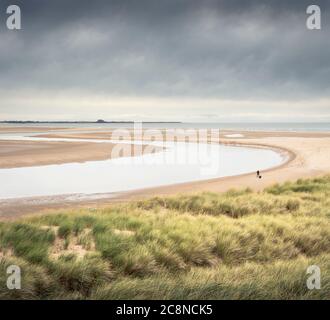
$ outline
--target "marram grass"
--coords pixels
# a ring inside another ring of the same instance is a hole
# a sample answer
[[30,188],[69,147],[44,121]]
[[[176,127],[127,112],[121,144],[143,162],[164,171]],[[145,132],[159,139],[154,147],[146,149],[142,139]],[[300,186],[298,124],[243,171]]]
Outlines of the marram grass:
[[[14,222],[4,222],[0,224],[0,298],[5,299],[330,299],[330,176],[311,180],[305,180],[273,186],[260,193],[254,193],[250,190],[232,191],[223,194],[205,193],[164,198],[158,198],[102,209],[90,209],[61,212]],[[10,291],[6,286],[6,267],[13,264],[20,266],[22,271],[22,289]],[[309,265],[318,265],[321,270],[321,290],[309,290],[306,285],[307,276],[306,271]]]

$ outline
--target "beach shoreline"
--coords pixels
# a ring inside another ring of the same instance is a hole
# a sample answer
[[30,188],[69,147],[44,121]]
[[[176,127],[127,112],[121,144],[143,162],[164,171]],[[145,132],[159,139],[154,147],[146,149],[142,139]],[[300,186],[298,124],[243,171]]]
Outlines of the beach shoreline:
[[[191,194],[201,192],[225,192],[231,189],[240,189],[249,188],[255,191],[260,191],[276,183],[282,183],[286,181],[292,181],[302,178],[312,178],[330,173],[330,164],[328,160],[330,153],[330,133],[322,132],[323,133],[261,132],[235,131],[225,130],[222,135],[221,143],[225,145],[261,148],[267,148],[281,153],[286,157],[285,162],[278,166],[269,169],[262,172],[262,179],[257,179],[255,173],[250,173],[208,180],[204,180],[123,192],[111,194],[81,196],[75,195],[40,197],[5,200],[0,200],[0,220],[16,219],[26,215],[47,213],[62,208],[98,207],[108,206],[114,203],[140,200],[156,196],[169,196],[179,194]],[[241,134],[242,137],[228,138],[227,134]]]
[[[127,150],[127,144],[123,145],[108,142],[106,143],[79,142],[53,141],[29,141],[7,140],[0,140],[0,169],[11,169],[29,167],[33,167],[64,164],[71,163],[83,163],[91,161],[100,161],[112,159],[121,156],[115,152],[112,152],[115,146],[128,151],[128,156],[137,156],[149,152],[145,144],[138,148],[131,145],[130,150]],[[153,152],[161,151],[163,149],[155,147]]]

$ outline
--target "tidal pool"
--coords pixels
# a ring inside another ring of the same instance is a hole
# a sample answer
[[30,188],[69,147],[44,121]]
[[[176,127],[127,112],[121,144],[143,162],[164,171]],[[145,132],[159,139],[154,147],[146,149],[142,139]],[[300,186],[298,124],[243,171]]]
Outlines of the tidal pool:
[[[51,196],[56,195],[113,193],[201,180],[238,175],[268,169],[279,165],[285,161],[285,156],[273,150],[249,147],[227,146],[216,144],[169,142],[162,145],[166,148],[161,152],[134,157],[119,158],[102,161],[93,161],[82,163],[73,163],[9,169],[0,169],[0,199],[4,199],[39,196]],[[73,139],[46,139],[34,137],[24,137],[3,135],[0,139],[34,140],[71,141],[86,141]],[[108,140],[86,140],[97,143],[108,143],[114,141]],[[153,145],[159,145],[159,142],[152,142]],[[143,142],[135,141],[136,145]],[[131,143],[129,140],[124,143]]]

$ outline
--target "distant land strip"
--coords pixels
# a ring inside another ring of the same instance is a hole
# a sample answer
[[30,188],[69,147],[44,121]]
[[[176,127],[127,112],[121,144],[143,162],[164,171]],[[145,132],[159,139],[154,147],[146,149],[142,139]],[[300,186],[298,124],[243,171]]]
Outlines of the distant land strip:
[[[107,121],[103,120],[91,121],[28,121],[12,120],[6,121],[0,121],[0,123],[7,124],[87,124],[95,124],[120,123],[134,123],[139,121]],[[173,121],[140,121],[143,123],[181,123],[183,122]]]

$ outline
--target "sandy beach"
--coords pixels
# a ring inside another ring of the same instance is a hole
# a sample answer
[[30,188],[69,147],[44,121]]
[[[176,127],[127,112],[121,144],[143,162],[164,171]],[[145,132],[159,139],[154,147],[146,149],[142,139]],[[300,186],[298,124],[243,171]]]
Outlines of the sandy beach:
[[[0,168],[2,169],[48,165],[70,163],[79,163],[89,161],[107,160],[115,157],[116,153],[112,153],[114,146],[126,148],[127,145],[114,144],[110,143],[69,142],[61,142],[55,141],[51,142],[35,141],[0,141]],[[143,152],[144,146],[140,148],[133,148],[132,145],[128,153],[133,156],[139,155]]]
[[[13,219],[28,214],[47,211],[58,208],[79,207],[96,207],[109,205],[116,202],[122,202],[155,196],[170,195],[181,193],[194,193],[202,191],[223,192],[233,189],[250,188],[257,191],[276,183],[296,180],[300,178],[310,178],[330,173],[330,133],[264,132],[230,131],[221,131],[221,143],[225,144],[260,147],[265,147],[289,154],[286,163],[261,173],[263,179],[257,179],[254,173],[230,177],[165,186],[115,194],[103,195],[99,197],[86,198],[61,196],[12,200],[0,200],[0,219]],[[111,151],[111,144],[80,142],[16,142],[2,141],[0,145],[0,168],[20,166],[107,159]],[[47,134],[48,138],[66,137],[64,138],[103,139],[111,135],[111,131],[90,133]]]
[[[256,179],[255,173],[223,178],[181,184],[156,188],[147,189],[130,192],[121,195],[117,198],[122,200],[159,195],[170,195],[180,193],[187,193],[203,191],[225,192],[233,188],[239,189],[248,187],[257,191],[274,184],[283,182],[296,180],[300,178],[310,178],[330,173],[330,133],[324,132],[260,132],[238,131],[223,131],[221,134],[221,143],[231,145],[252,146],[273,149],[279,152],[286,152],[289,156],[286,162],[281,166],[264,171],[262,179]],[[85,134],[80,138],[89,139],[102,139],[111,134],[104,132],[103,133]],[[227,138],[232,135],[239,135],[239,138]],[[56,133],[47,137],[55,137]],[[74,134],[76,138],[79,138],[78,134]]]

